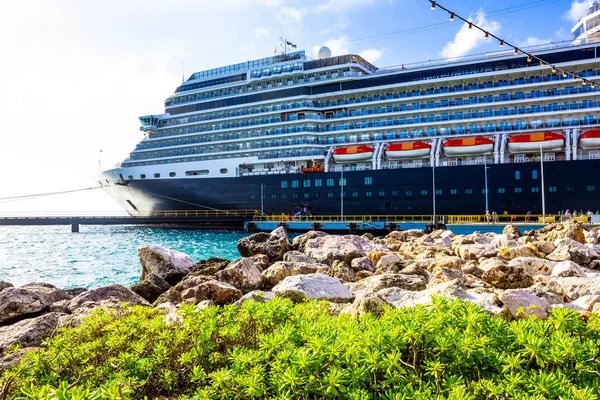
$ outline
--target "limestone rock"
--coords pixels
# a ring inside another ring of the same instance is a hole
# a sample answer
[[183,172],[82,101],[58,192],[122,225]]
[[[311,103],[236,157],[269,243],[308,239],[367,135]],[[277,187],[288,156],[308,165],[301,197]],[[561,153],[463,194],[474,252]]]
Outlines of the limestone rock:
[[0,292],[0,325],[12,322],[25,317],[38,314],[45,310],[51,303],[47,302],[44,298],[34,291],[20,288],[9,287]]
[[284,254],[283,259],[284,262],[291,262],[296,263],[300,262],[305,263],[316,263],[316,260],[299,251],[288,251],[288,252]]
[[325,273],[328,275],[339,279],[343,282],[352,282],[356,281],[356,277],[354,271],[350,268],[346,262],[338,260],[334,260],[330,269]]
[[549,259],[555,261],[565,261],[570,260],[580,265],[588,265],[592,260],[600,259],[600,255],[592,248],[588,247],[570,239],[563,239],[555,241],[556,249],[546,257]]
[[19,288],[22,289],[32,291],[39,295],[45,303],[50,304],[54,302],[70,298],[69,293],[50,284],[39,282],[34,283],[30,283],[22,286]]
[[65,290],[71,298],[74,297],[75,297],[87,291],[88,289],[81,287],[77,287],[68,289]]
[[338,260],[343,261],[350,264],[354,258],[364,257],[369,251],[387,251],[386,247],[366,240],[358,236],[351,235],[339,236],[327,235],[310,239],[306,242],[304,253],[321,263],[332,265],[333,261]]
[[375,265],[379,262],[382,257],[392,253],[387,252],[377,251],[371,251],[367,253],[367,258]]
[[496,251],[490,247],[486,244],[477,244],[469,244],[459,245],[455,250],[459,257],[465,260],[477,260],[483,257],[492,257],[496,255]]
[[551,274],[556,263],[552,261],[541,258],[535,257],[518,257],[511,260],[508,264],[509,267],[516,267],[520,268],[527,274],[532,276],[543,275],[549,275]]
[[12,345],[19,345],[23,347],[39,346],[43,340],[51,335],[57,329],[59,318],[66,314],[57,313],[53,312],[34,318],[23,320],[11,325],[0,327],[0,354],[7,350]]
[[485,272],[486,271],[495,267],[507,266],[508,264],[507,260],[501,258],[495,257],[491,257],[493,258],[488,258],[480,261],[479,265],[478,267]]
[[502,232],[502,234],[509,235],[513,238],[515,239],[521,237],[521,233],[518,227],[512,224],[510,224],[505,226]]
[[425,231],[421,230],[413,229],[412,230],[400,231],[394,231],[387,235],[385,239],[386,244],[390,250],[394,251],[398,250],[400,244],[406,242],[410,242],[415,240],[425,235]]
[[14,287],[11,283],[3,281],[0,281],[0,292],[5,289],[10,287]]
[[586,243],[583,225],[573,220],[567,220],[567,221],[555,224],[548,225],[540,229],[537,233],[538,240],[549,242],[552,242],[558,239],[568,238],[581,243]]
[[242,297],[242,292],[230,284],[218,281],[212,277],[192,273],[185,278],[178,284],[174,286],[160,296],[154,303],[154,305],[169,302],[177,305],[183,302],[196,304],[204,300],[213,300],[217,304],[230,304]]
[[0,377],[4,371],[11,369],[17,366],[28,353],[36,351],[39,351],[39,347],[28,347],[24,348],[21,348],[4,355],[0,351]]
[[352,260],[351,264],[351,268],[356,272],[363,271],[367,271],[374,272],[375,270],[374,264],[369,257],[359,257],[361,258],[356,258]]
[[565,277],[572,276],[585,277],[585,273],[583,269],[577,264],[571,261],[564,261],[556,263],[553,269],[551,274],[552,276]]
[[131,290],[142,297],[146,300],[151,303],[155,301],[161,294],[168,290],[171,286],[165,279],[158,275],[152,274],[148,274],[142,282],[135,284],[130,287]]
[[587,295],[581,297],[574,301],[566,304],[564,306],[571,309],[575,311],[592,311],[596,308],[596,304],[600,304],[600,295]]
[[72,299],[69,303],[68,307],[69,311],[73,313],[85,303],[87,302],[98,303],[109,300],[120,303],[124,302],[133,305],[149,305],[149,303],[143,298],[131,290],[120,285],[113,285],[104,287],[87,291]]
[[68,314],[69,312],[68,307],[70,300],[66,299],[52,303],[48,308],[48,312],[56,312],[64,314]]
[[380,270],[385,271],[390,264],[401,261],[400,257],[397,255],[393,253],[388,253],[390,254],[385,254],[380,257],[376,264],[376,270]]
[[461,270],[465,262],[462,258],[455,256],[440,256],[442,257],[433,258],[429,264],[428,269],[435,272],[436,269],[441,268],[445,268]]
[[314,274],[290,276],[286,278],[273,288],[274,296],[290,298],[294,301],[301,301],[305,299],[325,300],[336,303],[351,302],[354,298],[352,292],[338,279],[322,274],[318,273]]
[[467,275],[471,275],[476,277],[480,279],[482,276],[484,272],[485,271],[476,265],[472,264],[467,264],[469,265],[465,265],[462,269],[462,272]]
[[540,319],[546,319],[548,316],[548,312],[549,304],[544,300],[524,290],[508,290],[501,295],[501,300],[514,317],[519,317],[532,315]]
[[292,248],[300,252],[304,252],[306,244],[308,240],[320,237],[328,236],[327,233],[320,231],[310,231],[305,234],[295,237],[292,242]]
[[381,290],[377,294],[384,300],[397,308],[431,304],[431,297],[436,296],[448,298],[457,298],[472,302],[476,304],[489,313],[497,315],[501,315],[503,311],[498,305],[498,301],[497,296],[493,293],[478,289],[471,289],[467,291],[456,284],[456,282],[450,282],[435,286],[422,291],[414,292],[396,288],[389,288]]
[[376,316],[381,316],[386,310],[392,306],[375,293],[370,293],[364,295],[358,296],[354,301],[349,311],[353,316],[359,316],[368,313],[372,314]]
[[521,268],[505,266],[497,266],[485,271],[482,277],[483,281],[495,287],[503,289],[509,289],[524,288],[533,285],[534,282],[532,277],[524,272]]
[[260,303],[264,303],[272,300],[274,296],[274,293],[270,291],[253,291],[246,294],[233,304],[237,306],[241,306],[245,302],[249,300],[253,300]]
[[355,273],[356,279],[357,281],[368,278],[374,275],[374,273],[370,271],[364,270],[363,270]]
[[398,273],[383,273],[385,274],[375,275],[365,280],[365,293],[375,293],[385,288],[396,287],[404,290],[417,291],[426,289],[427,280],[421,276],[415,275],[406,275]]
[[546,255],[551,254],[556,248],[556,246],[551,242],[539,241],[535,241],[531,243],[536,247],[538,251]]
[[498,235],[492,238],[491,242],[489,244],[490,247],[497,250],[503,248],[511,248],[520,246],[520,243],[509,235],[501,234],[503,235]]
[[430,287],[452,281],[456,282],[459,287],[464,287],[467,279],[465,275],[460,269],[448,268],[444,267],[440,268],[439,267],[434,270],[434,274],[431,280],[429,281],[427,286]]
[[594,230],[584,230],[584,235],[586,243],[591,244],[599,244],[598,238],[599,238],[598,232]]
[[505,247],[498,250],[498,257],[503,258],[507,260],[511,260],[518,257],[533,257],[544,258],[544,254],[538,251],[537,248],[530,243],[517,247],[513,247],[509,248]]
[[300,262],[287,262],[283,261],[281,262],[277,262],[273,264],[261,273],[270,286],[274,286],[287,277],[297,275],[309,274],[317,272],[326,272],[330,267],[324,264]]
[[259,254],[267,255],[270,263],[283,260],[283,256],[290,248],[290,244],[287,237],[282,237],[278,235],[264,232],[260,232],[241,239],[238,241],[237,246],[238,250],[243,257],[250,257]]
[[280,226],[278,227],[270,233],[271,236],[279,238],[282,238],[286,240],[289,240],[287,231],[284,226]]
[[210,300],[219,305],[224,305],[233,303],[242,297],[242,292],[238,289],[230,284],[214,280],[210,280],[184,290],[181,293],[182,302],[189,304],[198,304],[205,300]]
[[422,266],[417,263],[412,262],[405,267],[398,271],[398,274],[407,275],[415,275],[420,276],[424,278],[426,283],[432,278],[432,274]]
[[539,275],[534,278],[534,285],[524,289],[525,290],[534,295],[545,300],[549,304],[563,304],[566,296],[564,288],[558,283],[554,277],[542,275]]
[[193,272],[202,275],[207,275],[214,276],[218,272],[226,268],[231,262],[226,259],[216,257],[212,257],[206,260],[202,260],[195,264]]
[[142,271],[139,282],[143,282],[148,275],[152,274],[160,276],[171,285],[175,285],[177,283],[190,272],[194,269],[194,263],[188,255],[159,245],[147,245],[138,248],[138,254],[142,267]]
[[562,288],[562,292],[565,302],[571,302],[581,297],[588,295],[600,295],[600,279],[593,279],[578,277],[550,277]]
[[263,281],[262,268],[258,266],[256,262],[250,258],[244,257],[234,261],[224,269],[216,274],[216,278],[221,281],[231,284],[245,293],[255,290],[261,289],[263,285]]

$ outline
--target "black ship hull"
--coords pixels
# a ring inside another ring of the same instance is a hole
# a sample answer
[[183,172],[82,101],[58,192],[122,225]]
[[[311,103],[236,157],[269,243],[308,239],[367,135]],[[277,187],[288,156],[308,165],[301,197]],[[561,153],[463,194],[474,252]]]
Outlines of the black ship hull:
[[[230,178],[202,178],[134,180],[107,187],[113,197],[130,213],[161,210],[248,209],[263,210],[267,214],[292,214],[305,207],[314,215],[339,215],[341,211],[341,172],[311,172],[313,173],[265,175]],[[480,214],[486,212],[485,165],[465,165],[449,167],[354,171],[344,171],[344,215],[390,214],[423,215],[433,213],[435,175],[435,205],[437,214],[459,215]],[[549,161],[543,164],[546,213],[556,213],[566,210],[600,210],[600,160]],[[487,164],[488,206],[490,212],[517,214],[542,213],[542,172],[540,163]]]

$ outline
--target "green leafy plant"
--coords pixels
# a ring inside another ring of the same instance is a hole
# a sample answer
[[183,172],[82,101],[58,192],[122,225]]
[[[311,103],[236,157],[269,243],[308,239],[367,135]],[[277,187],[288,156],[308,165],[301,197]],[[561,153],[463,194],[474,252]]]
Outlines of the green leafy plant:
[[276,298],[266,304],[248,300],[242,306],[210,307],[198,311],[192,306],[181,307],[182,322],[166,324],[163,311],[139,306],[114,311],[96,310],[78,328],[64,329],[45,343],[40,351],[29,353],[19,366],[4,373],[0,381],[0,399],[153,399],[350,399],[421,400],[440,399],[465,400],[488,399],[598,399],[600,379],[599,349],[600,339],[600,318],[593,313],[587,320],[569,309],[555,309],[546,321],[524,316],[510,322],[489,316],[475,305],[464,301],[435,298],[431,305],[388,310],[379,317],[367,314],[357,319],[346,313],[331,318],[327,303],[313,302],[296,304],[284,299]]

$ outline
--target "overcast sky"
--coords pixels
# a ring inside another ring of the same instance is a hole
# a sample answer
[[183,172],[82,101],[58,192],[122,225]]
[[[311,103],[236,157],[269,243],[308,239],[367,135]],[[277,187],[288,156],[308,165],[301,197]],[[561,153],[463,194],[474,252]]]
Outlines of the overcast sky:
[[[431,11],[428,0],[106,0],[93,2],[85,0],[24,0],[4,2],[0,18],[0,197],[94,186],[100,157],[103,169],[122,160],[143,136],[139,129],[138,115],[163,113],[165,100],[185,77],[194,72],[272,55],[281,34],[312,56],[321,45],[328,45],[335,54],[358,53],[380,67],[496,50],[498,45],[469,32],[458,22],[421,29],[412,29],[447,21],[447,15],[439,10]],[[571,27],[587,9],[588,3],[568,0],[446,0],[439,3],[465,16],[470,16],[491,31],[520,45],[532,45],[568,39]],[[107,195],[96,191],[82,194],[16,202],[0,201],[0,213],[10,211],[111,211],[120,209]]]

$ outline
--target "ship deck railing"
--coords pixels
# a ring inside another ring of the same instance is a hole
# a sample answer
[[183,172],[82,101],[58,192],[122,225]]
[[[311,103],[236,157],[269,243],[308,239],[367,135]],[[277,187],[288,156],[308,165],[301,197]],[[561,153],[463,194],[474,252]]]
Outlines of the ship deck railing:
[[589,219],[587,215],[575,216],[568,218],[563,215],[555,214],[547,214],[545,216],[538,214],[501,214],[497,215],[495,221],[492,215],[449,215],[397,215],[393,214],[387,215],[310,215],[296,216],[284,214],[272,214],[270,215],[257,213],[254,218],[254,222],[295,222],[293,221],[318,223],[323,222],[349,222],[364,223],[373,222],[396,223],[430,223],[437,218],[441,222],[447,220],[447,224],[457,224],[518,223],[530,223],[535,224],[560,222],[569,219],[585,224],[589,223]]

